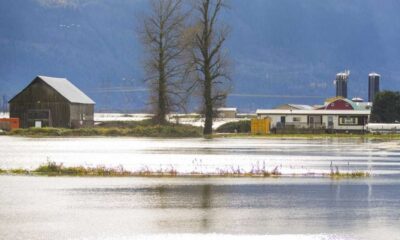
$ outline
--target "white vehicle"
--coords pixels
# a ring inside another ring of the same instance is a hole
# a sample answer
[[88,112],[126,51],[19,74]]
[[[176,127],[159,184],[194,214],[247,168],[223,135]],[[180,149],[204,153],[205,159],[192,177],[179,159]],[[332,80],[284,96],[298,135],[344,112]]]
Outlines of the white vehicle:
[[400,133],[400,123],[368,123],[365,127],[367,132],[374,133]]

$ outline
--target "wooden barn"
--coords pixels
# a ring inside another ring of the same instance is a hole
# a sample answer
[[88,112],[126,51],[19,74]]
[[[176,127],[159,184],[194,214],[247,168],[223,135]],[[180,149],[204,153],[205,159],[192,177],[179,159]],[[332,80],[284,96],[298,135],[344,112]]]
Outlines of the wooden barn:
[[95,102],[86,95],[68,80],[64,78],[57,78],[42,76],[37,76],[29,85],[9,101],[10,107],[10,118],[19,118],[21,128],[38,127],[49,127],[70,128],[89,127],[94,125],[94,108]]

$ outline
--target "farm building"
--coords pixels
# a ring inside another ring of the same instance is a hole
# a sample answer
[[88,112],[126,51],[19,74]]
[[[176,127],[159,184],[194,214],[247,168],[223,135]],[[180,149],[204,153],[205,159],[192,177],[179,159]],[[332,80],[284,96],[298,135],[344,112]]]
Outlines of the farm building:
[[367,110],[372,108],[372,103],[368,102],[363,102],[363,100],[358,98],[356,98],[352,99],[352,100],[341,97],[333,97],[335,98],[330,98],[325,101],[324,106],[322,106],[316,109],[327,110]]
[[73,128],[86,127],[94,125],[94,108],[95,102],[86,95],[69,81],[64,78],[57,78],[42,76],[37,76],[29,85],[9,101],[10,107],[10,118],[20,118],[20,125],[22,128],[35,127],[50,127]]
[[365,126],[368,122],[371,111],[369,110],[321,110],[317,109],[311,110],[298,110],[276,109],[267,109],[263,110],[257,110],[257,117],[260,119],[269,118],[271,121],[271,129],[282,129],[286,128],[293,129],[315,129],[337,131],[363,131]]
[[220,118],[236,118],[237,112],[237,108],[219,108],[215,111],[217,112],[217,117]]

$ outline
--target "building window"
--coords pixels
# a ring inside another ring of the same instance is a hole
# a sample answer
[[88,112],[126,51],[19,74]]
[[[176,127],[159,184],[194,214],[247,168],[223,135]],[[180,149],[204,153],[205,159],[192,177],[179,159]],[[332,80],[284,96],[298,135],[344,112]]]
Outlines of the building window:
[[350,116],[340,116],[339,119],[339,125],[359,125],[358,117]]
[[299,117],[293,117],[293,122],[301,122],[301,118]]

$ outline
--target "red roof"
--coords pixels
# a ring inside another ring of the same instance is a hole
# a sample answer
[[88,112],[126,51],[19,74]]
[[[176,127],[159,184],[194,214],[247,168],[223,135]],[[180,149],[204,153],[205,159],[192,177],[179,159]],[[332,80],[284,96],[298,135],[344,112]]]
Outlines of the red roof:
[[337,99],[331,102],[328,102],[328,104],[321,108],[318,109],[333,110],[354,110],[353,106],[352,105],[349,101],[350,100],[344,99]]

